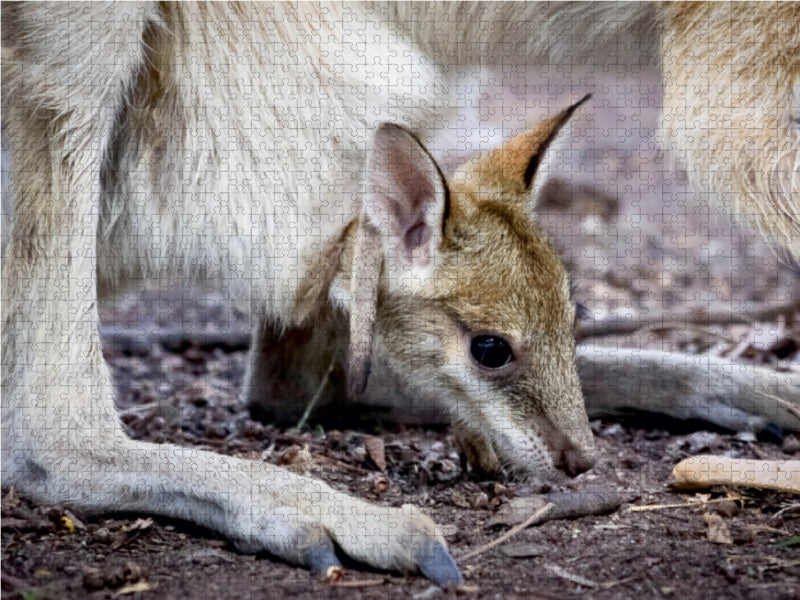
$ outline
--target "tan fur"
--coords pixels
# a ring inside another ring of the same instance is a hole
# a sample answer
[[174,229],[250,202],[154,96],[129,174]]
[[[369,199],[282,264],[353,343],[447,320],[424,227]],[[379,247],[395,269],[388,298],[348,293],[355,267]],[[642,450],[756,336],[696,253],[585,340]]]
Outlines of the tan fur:
[[[531,154],[542,153],[561,117],[468,165],[455,176],[449,191],[438,167],[411,133],[378,125],[394,121],[424,134],[458,108],[447,84],[447,64],[508,61],[511,46],[521,62],[537,57],[569,61],[607,47],[613,60],[626,59],[614,49],[626,47],[654,55],[659,31],[666,84],[664,126],[668,145],[704,186],[726,205],[798,254],[797,6],[631,6],[547,3],[295,4],[145,3],[40,3],[3,5],[3,119],[10,145],[15,204],[3,260],[2,483],[42,501],[66,503],[88,511],[141,510],[188,519],[227,534],[244,550],[263,550],[318,569],[335,563],[333,542],[351,557],[385,569],[419,569],[442,585],[461,581],[433,522],[413,508],[375,507],[311,479],[263,463],[129,440],[115,415],[109,370],[101,358],[96,298],[141,282],[208,281],[251,311],[256,332],[246,397],[287,381],[266,353],[281,339],[313,366],[300,371],[302,396],[333,359],[350,365],[334,373],[357,393],[366,382],[365,398],[401,396],[416,414],[440,408],[459,426],[465,451],[480,469],[504,467],[545,482],[589,467],[593,450],[573,359],[572,314],[564,269],[533,221],[525,177]],[[481,372],[469,356],[469,339],[480,331],[508,337],[516,362],[493,373]],[[332,313],[331,338],[308,327]],[[669,412],[670,395],[651,407]],[[590,366],[604,362],[589,352]]]
[[793,2],[777,3],[737,2],[733,3],[666,3],[663,7],[662,65],[664,81],[674,83],[665,90],[662,115],[665,148],[693,174],[696,183],[726,212],[737,216],[763,232],[800,259],[800,76],[800,4]]

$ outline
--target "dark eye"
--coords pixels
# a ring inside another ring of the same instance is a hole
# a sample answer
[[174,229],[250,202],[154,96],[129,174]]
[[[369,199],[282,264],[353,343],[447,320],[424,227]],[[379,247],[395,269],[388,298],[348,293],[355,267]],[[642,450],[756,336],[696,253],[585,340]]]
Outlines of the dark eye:
[[513,358],[511,347],[503,338],[497,336],[487,335],[480,335],[473,338],[471,344],[471,353],[473,357],[481,366],[492,369],[497,369],[509,363]]
[[577,326],[580,321],[584,321],[591,320],[592,316],[592,313],[587,307],[580,303],[575,303],[575,315],[574,322],[573,326]]

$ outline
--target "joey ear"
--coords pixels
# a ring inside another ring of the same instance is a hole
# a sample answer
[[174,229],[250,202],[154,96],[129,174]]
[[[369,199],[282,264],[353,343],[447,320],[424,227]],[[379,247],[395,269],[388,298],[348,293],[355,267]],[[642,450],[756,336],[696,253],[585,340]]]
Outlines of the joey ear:
[[375,133],[368,163],[365,211],[369,221],[377,228],[383,240],[386,263],[390,284],[397,283],[408,277],[426,279],[432,270],[438,245],[449,210],[449,196],[446,182],[439,167],[415,135],[403,127],[393,124],[382,124]]
[[350,287],[349,345],[347,363],[347,394],[352,400],[360,397],[367,385],[370,370],[375,318],[377,313],[377,302],[383,252],[379,231],[362,215],[358,221],[354,239]]
[[473,159],[459,169],[454,177],[454,181],[467,185],[490,196],[498,193],[507,200],[523,199],[527,204],[536,175],[548,149],[575,111],[590,98],[592,94],[587,94],[581,100],[531,129],[514,137],[502,145]]
[[349,332],[350,336],[347,369],[347,391],[351,398],[358,398],[365,390],[370,370],[379,283],[383,259],[388,272],[390,284],[400,282],[409,275],[424,279],[433,265],[435,253],[448,212],[448,194],[445,180],[438,166],[416,137],[409,131],[397,125],[383,124],[377,129],[367,165],[367,189],[363,213],[358,221],[353,247]]

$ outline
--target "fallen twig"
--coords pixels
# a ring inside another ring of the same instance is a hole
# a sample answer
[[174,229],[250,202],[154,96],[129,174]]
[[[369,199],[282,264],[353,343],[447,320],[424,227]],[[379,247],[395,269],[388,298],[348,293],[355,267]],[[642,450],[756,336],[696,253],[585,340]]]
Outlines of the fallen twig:
[[735,459],[705,455],[685,459],[676,465],[672,473],[676,480],[675,487],[682,488],[696,488],[717,485],[734,485],[781,491],[800,494],[800,461],[784,460],[759,460]]
[[347,588],[370,587],[382,585],[386,583],[388,579],[382,578],[380,579],[356,580],[348,580],[342,579],[337,581],[333,581],[328,584],[332,587]]
[[332,358],[328,368],[322,380],[318,386],[315,392],[309,401],[303,414],[298,422],[296,428],[301,431],[308,419],[314,407],[318,401],[328,383],[331,374],[335,367],[335,359]]
[[553,504],[553,509],[546,514],[543,520],[551,520],[580,517],[610,513],[617,509],[620,505],[632,499],[630,494],[615,491],[604,488],[587,488],[573,492],[555,492],[547,494],[540,494],[515,498],[502,506],[498,513],[488,520],[487,526],[505,525],[514,526],[524,521],[532,513],[548,503]]
[[664,504],[635,506],[631,506],[625,509],[625,512],[642,512],[659,510],[677,508],[681,508],[699,506],[716,503],[731,501],[741,501],[743,497],[736,495],[721,498],[695,501],[680,503]]
[[528,519],[516,526],[510,529],[502,535],[494,540],[468,553],[461,557],[461,561],[471,559],[493,548],[506,541],[529,526],[538,522],[554,507],[554,503],[548,503],[531,515]]
[[570,573],[557,565],[547,564],[544,567],[558,577],[585,587],[587,587],[595,589],[601,586],[595,581]]
[[702,325],[719,324],[724,325],[743,324],[767,321],[772,321],[781,316],[787,316],[800,311],[800,302],[792,302],[787,304],[750,312],[729,311],[700,314],[694,312],[669,314],[649,318],[645,317],[634,320],[605,320],[581,322],[575,336],[579,340],[588,338],[627,334],[649,329],[675,329],[684,328],[688,325]]
[[355,473],[364,474],[374,472],[367,469],[346,463],[340,460],[321,454],[313,454],[313,459],[318,462],[322,462],[351,471]]

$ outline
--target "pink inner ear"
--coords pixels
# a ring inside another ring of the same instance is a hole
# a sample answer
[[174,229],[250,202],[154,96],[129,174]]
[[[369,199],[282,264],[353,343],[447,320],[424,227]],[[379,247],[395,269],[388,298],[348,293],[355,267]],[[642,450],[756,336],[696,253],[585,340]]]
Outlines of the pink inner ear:
[[441,218],[443,200],[447,195],[440,190],[446,185],[435,163],[418,140],[409,132],[399,127],[387,126],[379,129],[376,135],[376,148],[369,160],[367,213],[374,224],[387,236],[389,259],[397,261],[396,267],[407,269],[411,267],[424,267],[430,264],[435,249],[430,247]]
[[432,182],[422,170],[421,165],[413,161],[412,156],[402,152],[400,159],[396,163],[402,170],[394,179],[398,194],[395,199],[390,205],[390,209],[396,220],[395,234],[402,240],[405,254],[410,258],[413,250],[425,244],[431,239],[432,233],[429,225],[426,221],[429,205],[435,201],[435,190]]
[[411,250],[428,243],[431,237],[431,231],[425,222],[419,221],[406,230],[404,237],[404,243],[407,248]]

